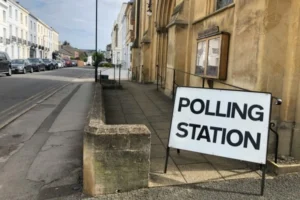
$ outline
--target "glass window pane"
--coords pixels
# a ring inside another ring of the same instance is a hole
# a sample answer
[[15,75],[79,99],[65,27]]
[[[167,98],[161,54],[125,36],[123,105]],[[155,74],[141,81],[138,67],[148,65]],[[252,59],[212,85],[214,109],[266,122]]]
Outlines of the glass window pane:
[[216,10],[218,10],[224,7],[225,7],[230,4],[233,3],[233,0],[217,0]]
[[209,44],[208,59],[208,63],[206,73],[207,76],[218,77],[219,70],[220,58],[220,46],[221,38],[216,38],[209,40]]
[[200,75],[204,75],[205,66],[206,58],[206,41],[201,41],[203,42],[199,42],[197,48],[197,56],[196,65],[195,74]]

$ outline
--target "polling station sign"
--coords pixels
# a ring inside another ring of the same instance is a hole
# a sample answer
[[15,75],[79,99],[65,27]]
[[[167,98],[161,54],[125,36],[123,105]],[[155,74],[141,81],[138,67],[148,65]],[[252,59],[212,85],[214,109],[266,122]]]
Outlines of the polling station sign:
[[178,87],[176,93],[171,127],[168,147],[196,152],[219,156],[229,158],[241,160],[262,164],[266,163],[267,146],[268,142],[269,125],[271,108],[271,94],[265,93],[237,91],[213,89],[200,88]]

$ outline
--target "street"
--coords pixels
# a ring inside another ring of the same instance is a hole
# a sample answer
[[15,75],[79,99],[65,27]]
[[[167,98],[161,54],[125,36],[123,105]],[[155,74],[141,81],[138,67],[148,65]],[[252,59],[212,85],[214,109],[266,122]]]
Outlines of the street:
[[53,71],[49,71],[23,75],[17,75],[15,74],[11,77],[0,77],[0,93],[1,97],[0,108],[0,179],[0,193],[1,199],[48,199],[54,197],[76,193],[81,194],[82,143],[82,132],[86,116],[88,111],[92,90],[94,71],[90,69],[76,68],[66,68]]

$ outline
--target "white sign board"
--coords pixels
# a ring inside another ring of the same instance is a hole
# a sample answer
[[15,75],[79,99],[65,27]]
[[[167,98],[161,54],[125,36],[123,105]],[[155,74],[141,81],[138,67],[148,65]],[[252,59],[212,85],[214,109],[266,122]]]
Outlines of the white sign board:
[[247,161],[255,163],[265,164],[266,160],[271,104],[271,94],[265,93],[237,91],[213,89],[198,88],[178,87],[177,89],[169,140],[169,147],[212,155]]

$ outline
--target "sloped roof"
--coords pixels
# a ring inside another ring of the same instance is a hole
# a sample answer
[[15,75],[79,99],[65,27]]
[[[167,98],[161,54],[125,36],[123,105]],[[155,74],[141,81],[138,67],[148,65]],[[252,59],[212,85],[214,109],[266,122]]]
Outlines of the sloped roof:
[[64,49],[61,48],[59,51],[59,53],[66,55],[72,56],[73,54],[69,52]]

